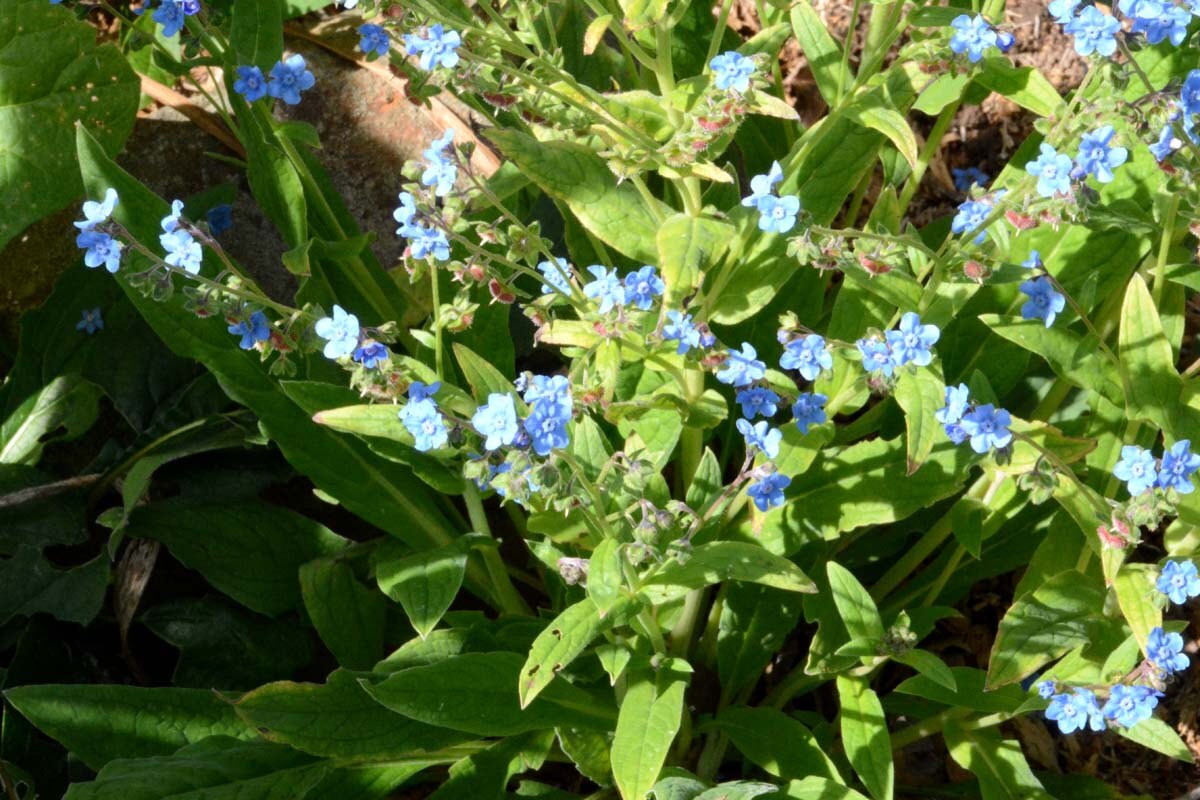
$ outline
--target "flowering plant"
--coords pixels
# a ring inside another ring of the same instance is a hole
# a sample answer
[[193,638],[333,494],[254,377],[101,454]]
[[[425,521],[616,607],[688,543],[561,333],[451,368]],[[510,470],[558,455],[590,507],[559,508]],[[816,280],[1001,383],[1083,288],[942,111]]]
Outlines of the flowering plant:
[[[391,69],[417,106],[452,93],[467,111],[390,180],[401,261],[384,266],[322,164],[318,129],[279,114],[307,102],[323,79],[283,32],[294,1],[154,0],[129,13],[105,4],[14,0],[9,11],[37,30],[87,31],[71,12],[100,14],[122,32],[87,79],[128,87],[109,104],[131,117],[140,96],[128,73],[178,76],[238,150],[252,196],[287,245],[282,261],[299,285],[288,297],[264,290],[227,241],[238,215],[215,194],[161,199],[113,160],[126,131],[63,104],[72,183],[86,195],[73,235],[83,262],[27,322],[3,400],[4,511],[23,514],[1,538],[8,582],[34,594],[8,602],[7,714],[50,735],[90,770],[66,795],[385,798],[405,786],[434,798],[875,798],[925,796],[912,766],[933,740],[984,797],[1079,797],[1092,778],[1033,769],[1029,729],[1136,745],[1190,763],[1170,705],[1195,651],[1184,608],[1197,597],[1199,422],[1184,305],[1194,289],[1200,71],[1195,2],[1123,0],[1114,7],[1055,0],[1047,10],[1088,66],[1081,84],[1065,97],[1036,69],[1009,60],[1017,37],[997,0],[967,10],[899,0],[852,5],[866,32],[855,65],[808,0],[757,5],[761,31],[743,42],[727,24],[733,4],[578,0],[535,3],[364,0],[328,10],[358,38],[354,59]],[[112,578],[112,616],[133,680],[150,684],[137,659],[139,625],[182,651],[168,688],[36,684],[21,656],[46,634],[23,621],[37,613],[96,626]],[[957,114],[998,94],[1039,118],[1007,163],[955,170],[956,211],[920,226],[911,212]],[[53,480],[35,470],[54,434],[77,438],[101,417],[106,396],[128,425],[81,474]],[[160,549],[227,600],[181,594],[134,616],[146,582],[137,564]],[[784,94],[777,58],[796,39],[827,111],[805,125]],[[129,395],[109,365],[137,360],[139,345],[169,366],[171,392]],[[99,527],[110,531],[87,564],[61,571],[46,546],[87,547]],[[77,492],[79,518],[60,526],[44,499]],[[991,623],[978,598],[981,585],[1001,586],[1002,608]],[[982,653],[954,641],[966,625],[985,632]],[[289,470],[313,493],[271,494]],[[73,337],[63,355],[33,336]]]

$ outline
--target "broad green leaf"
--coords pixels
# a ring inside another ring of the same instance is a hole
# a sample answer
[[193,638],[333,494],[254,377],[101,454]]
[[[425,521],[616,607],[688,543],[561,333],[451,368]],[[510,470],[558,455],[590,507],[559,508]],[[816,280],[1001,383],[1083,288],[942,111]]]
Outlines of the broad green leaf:
[[695,800],[746,800],[777,792],[779,788],[772,784],[750,781],[733,781],[720,784],[697,795]]
[[1016,599],[1002,620],[991,652],[987,682],[989,689],[1018,681],[1034,673],[1043,665],[1067,652],[1071,648],[1089,641],[1094,620],[1102,613],[1105,593],[1076,571],[1072,570],[1054,576],[1033,591]]
[[819,90],[827,105],[834,108],[837,104],[841,91],[851,85],[852,78],[847,67],[843,62],[841,48],[830,35],[825,23],[815,10],[809,0],[800,0],[791,7],[790,19],[795,36],[808,63]]
[[942,435],[942,426],[936,421],[934,414],[944,403],[944,386],[939,376],[932,369],[926,368],[915,372],[901,371],[894,391],[894,395],[905,416],[907,451],[907,473],[911,475],[916,472],[928,457],[939,435]]
[[894,767],[886,719],[877,695],[870,687],[867,678],[838,675],[836,680],[840,707],[840,724],[843,744],[847,758],[869,792],[877,800],[891,800],[894,789]]
[[459,365],[471,389],[476,402],[485,404],[490,393],[513,394],[513,383],[489,362],[478,355],[464,345],[456,343],[453,349]]
[[285,744],[312,755],[332,758],[380,761],[438,749],[466,739],[464,734],[423,724],[389,710],[374,700],[350,673],[339,671],[330,675],[325,684],[281,682],[268,684],[242,696],[234,705],[238,715],[253,729],[268,740]]
[[[959,99],[971,81],[971,75],[963,73],[958,75],[944,74],[939,75],[924,87],[913,105],[913,109],[921,112],[930,116],[936,116],[952,103]],[[944,10],[958,13],[957,9],[932,9],[924,8],[917,11],[934,10]]]
[[608,460],[611,452],[608,441],[597,422],[589,415],[584,415],[574,423],[574,429],[571,433],[569,449],[590,481],[597,481],[604,465]]
[[613,778],[623,800],[642,800],[656,783],[682,721],[684,695],[691,678],[692,669],[684,660],[669,658],[658,664],[657,669],[648,666],[636,667],[620,706],[611,753]]
[[950,512],[952,530],[957,541],[976,559],[981,557],[984,532],[984,521],[988,514],[988,509],[977,499],[964,495],[955,503]]
[[256,736],[237,716],[232,706],[209,690],[141,687],[110,685],[53,685],[47,684],[12,688],[4,692],[5,699],[25,717],[47,735],[58,741],[91,768],[97,770],[113,759],[170,755],[180,748],[211,736],[225,736],[250,739]]
[[984,59],[981,70],[975,79],[977,83],[1007,98],[1042,117],[1048,117],[1057,113],[1063,105],[1062,99],[1052,84],[1040,71],[1033,67],[1017,67],[1005,56],[993,56]]
[[599,633],[611,625],[613,615],[603,615],[591,599],[585,598],[570,606],[557,616],[535,640],[521,670],[519,684],[520,707],[526,708],[558,674],[580,655]]
[[957,692],[957,683],[953,672],[939,657],[928,651],[914,649],[890,656],[893,660],[906,665],[917,671],[921,675],[953,692]]
[[38,613],[46,613],[64,621],[87,625],[99,614],[103,605],[109,580],[110,565],[107,553],[102,553],[86,563],[63,571],[45,559],[36,547],[20,546],[10,558],[0,560],[0,624],[5,624],[16,616],[32,616]]
[[1176,368],[1171,346],[1165,335],[1158,311],[1147,287],[1140,275],[1135,274],[1129,281],[1121,311],[1119,338],[1119,353],[1128,388],[1127,408],[1130,417],[1149,421],[1170,434],[1174,427],[1172,418],[1182,391],[1182,382]]
[[602,541],[593,551],[588,561],[588,573],[586,587],[588,595],[601,617],[606,616],[618,600],[624,581],[622,566],[623,555],[621,551],[621,544],[615,539],[609,538]]
[[811,731],[799,721],[773,708],[734,706],[721,711],[713,724],[719,730],[726,734],[741,753],[770,774],[783,779],[815,775],[837,780],[839,775],[835,764],[823,751]]
[[396,553],[400,548],[383,547],[375,556],[375,575],[380,589],[392,599],[400,603],[414,628],[422,638],[427,638],[454,600],[461,587],[466,568],[470,540],[460,540],[452,545],[407,555]]
[[[72,9],[35,0],[6,0],[0,7],[0,141],[5,142],[0,157],[0,250],[28,225],[74,202],[83,192],[75,156],[75,127],[90,129],[97,138],[97,148],[109,153],[117,152],[131,132],[140,99],[139,80],[114,43],[96,45],[96,29],[76,17]],[[102,192],[88,195],[99,201]]]
[[430,800],[457,800],[461,798],[499,798],[511,779],[518,773],[540,769],[554,740],[553,731],[541,730],[526,733],[504,739],[483,750],[465,757],[450,767],[448,779],[434,792],[429,796]]
[[666,286],[663,301],[663,309],[678,309],[682,307],[682,301],[699,288],[703,274],[720,260],[734,234],[734,229],[729,223],[705,216],[695,217],[678,212],[667,219],[659,228],[656,235],[659,268]]
[[239,0],[233,6],[230,34],[230,43],[238,65],[254,65],[260,67],[265,74],[281,58],[284,46],[283,37],[283,10],[281,0]]
[[708,788],[708,783],[702,780],[680,768],[669,767],[662,771],[665,777],[655,783],[649,794],[650,800],[693,800]]
[[941,729],[950,754],[959,765],[975,774],[979,781],[982,800],[1053,800],[1035,776],[1025,758],[1017,741],[1002,739],[999,733],[992,729],[966,730],[951,720]]
[[356,579],[350,567],[338,561],[327,559],[317,559],[301,567],[299,577],[305,607],[322,640],[334,655],[342,666],[351,669],[368,669],[382,657],[386,604],[381,594],[370,590]]
[[738,542],[714,542],[697,546],[684,563],[674,559],[668,562],[643,582],[642,591],[658,605],[674,597],[682,596],[688,591],[724,581],[740,581],[760,584],[792,592],[816,592],[816,586],[795,564],[756,545]]
[[1131,728],[1118,727],[1117,732],[1125,738],[1177,760],[1194,763],[1194,756],[1175,729],[1158,718],[1152,717],[1138,723]]
[[979,316],[980,320],[999,335],[1042,357],[1055,373],[1078,386],[1100,393],[1113,403],[1123,405],[1125,401],[1120,375],[1116,367],[1099,347],[1094,336],[1083,336],[1064,326],[1054,326],[1047,328],[1040,321],[986,314]]
[[720,496],[723,488],[720,464],[712,449],[706,447],[688,487],[685,497],[686,504],[694,511],[699,514],[703,514]]
[[[295,164],[289,159],[277,140],[272,121],[262,116],[254,106],[248,105],[232,89],[236,72],[226,72],[227,95],[242,126],[240,140],[246,148],[247,158],[246,176],[252,193],[265,214],[276,227],[286,244],[295,252],[310,240],[307,203],[304,185]],[[309,289],[317,284],[311,279],[305,281],[304,288]],[[346,298],[340,298],[344,302],[351,302]]]
[[917,168],[918,154],[918,147],[915,136],[903,115],[889,107],[851,104],[847,109],[849,119],[865,127],[881,133],[888,138],[913,169]]
[[505,736],[548,727],[571,726],[609,731],[615,719],[612,709],[596,697],[566,681],[552,682],[527,708],[521,709],[518,693],[518,682],[524,660],[520,654],[505,652],[467,653],[425,666],[409,668],[393,674],[383,682],[364,686],[367,692],[386,707],[411,718],[428,724],[483,736]]
[[1029,696],[1019,685],[1007,685],[994,690],[985,688],[986,674],[981,670],[964,667],[952,667],[950,670],[954,678],[955,688],[951,689],[939,680],[935,680],[925,673],[921,673],[902,682],[894,691],[921,697],[951,707],[967,708],[985,714],[1011,712],[1021,706]]
[[132,537],[153,539],[162,542],[180,562],[202,574],[213,586],[254,611],[269,615],[276,615],[299,607],[302,598],[298,576],[301,566],[311,560],[335,554],[345,548],[348,542],[313,520],[290,511],[258,502],[224,503],[195,503],[182,498],[141,506],[131,516],[127,534]]
[[57,376],[35,393],[29,395],[0,426],[0,464],[36,464],[46,443],[53,440],[66,441],[77,438],[87,431],[98,417],[100,391],[96,385],[75,374]]
[[771,660],[780,649],[795,626],[802,609],[801,598],[794,593],[756,584],[731,583],[723,591],[724,600],[719,621],[717,651],[718,673],[723,693],[728,697],[735,697],[756,683]]
[[418,762],[379,766],[350,766],[337,768],[329,772],[326,776],[306,797],[314,799],[328,797],[340,800],[384,800],[391,797],[416,774],[427,768],[428,764]]
[[851,639],[861,639],[878,643],[882,641],[884,634],[884,626],[875,603],[868,592],[851,572],[833,561],[826,563],[826,569],[834,601],[848,633]]
[[612,784],[611,768],[610,737],[606,734],[591,730],[559,727],[555,730],[561,749],[571,760],[582,775],[600,786],[608,786]]
[[1161,595],[1155,588],[1158,570],[1155,565],[1143,563],[1124,564],[1117,574],[1113,585],[1121,612],[1133,632],[1140,647],[1146,652],[1147,642],[1151,629],[1162,626],[1162,609],[1157,600]]
[[601,241],[634,260],[643,263],[654,263],[658,255],[656,241],[659,217],[670,212],[670,208],[657,201],[652,209],[630,182],[618,182],[602,159],[585,146],[559,141],[539,142],[519,131],[494,128],[489,130],[487,138],[555,200],[565,203],[584,226]]
[[785,799],[790,800],[866,800],[865,796],[858,792],[841,784],[840,781],[817,777],[808,777],[799,781],[790,781],[782,790],[781,800]]

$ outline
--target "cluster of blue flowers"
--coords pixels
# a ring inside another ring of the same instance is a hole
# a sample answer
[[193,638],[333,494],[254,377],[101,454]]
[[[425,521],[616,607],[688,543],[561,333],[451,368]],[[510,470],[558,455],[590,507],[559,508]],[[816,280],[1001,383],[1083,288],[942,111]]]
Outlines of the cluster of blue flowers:
[[414,382],[409,386],[407,402],[399,413],[400,419],[409,433],[413,436],[416,449],[423,452],[443,448],[448,443],[448,431],[443,417],[433,396],[441,387],[440,381],[427,385],[421,382]]
[[1126,487],[1133,497],[1155,488],[1163,490],[1173,490],[1180,494],[1190,494],[1195,490],[1190,476],[1200,467],[1200,455],[1190,451],[1190,441],[1185,439],[1176,442],[1164,452],[1161,460],[1157,460],[1150,451],[1138,446],[1129,445],[1122,447],[1121,458],[1113,469],[1113,474],[1119,479],[1126,482]]
[[79,231],[76,238],[76,246],[85,251],[84,262],[88,268],[96,268],[102,265],[111,273],[116,273],[119,269],[124,244],[115,238],[108,232],[100,229],[108,220],[119,201],[118,194],[114,189],[108,188],[103,201],[85,201],[82,208],[85,219],[73,223]]
[[1041,320],[1047,328],[1052,326],[1058,314],[1064,310],[1066,301],[1065,296],[1057,290],[1054,282],[1043,270],[1043,264],[1038,251],[1034,250],[1022,265],[1034,272],[1035,276],[1020,283],[1020,291],[1028,296],[1028,300],[1020,308],[1021,317],[1028,320]]
[[855,342],[865,370],[879,377],[891,378],[897,368],[909,363],[919,366],[926,366],[931,363],[933,355],[932,347],[940,337],[940,330],[934,325],[921,323],[919,316],[914,312],[906,312],[902,317],[897,329],[885,332],[883,339],[876,336],[862,338]]
[[404,35],[407,55],[418,56],[418,62],[421,68],[428,71],[440,67],[451,68],[457,65],[460,59],[457,50],[462,42],[460,34],[452,30],[446,30],[442,24],[438,23],[429,27],[424,37],[416,33]]
[[[393,217],[401,225],[395,233],[409,240],[409,251],[412,256],[419,259],[430,257],[439,262],[448,260],[450,256],[450,245],[445,233],[441,228],[424,224],[417,220],[416,198],[409,192],[405,191],[398,195],[400,205],[393,211]],[[452,146],[454,131],[448,128],[442,136],[434,140],[422,153],[427,162],[420,179],[421,185],[431,187],[435,197],[443,197],[452,191],[458,176],[458,168]]]
[[754,60],[735,51],[727,51],[716,56],[710,61],[709,66],[714,75],[714,84],[719,90],[726,91],[732,90],[744,94],[749,90],[751,78],[756,70]]
[[300,54],[294,54],[277,62],[266,77],[258,66],[238,66],[234,90],[251,103],[269,95],[290,105],[296,105],[301,101],[301,93],[315,86],[315,78],[312,72],[308,70],[305,60]]
[[961,14],[951,21],[952,34],[949,44],[951,51],[959,55],[966,53],[969,63],[976,63],[983,59],[988,50],[995,49],[1001,52],[1007,52],[1016,41],[1010,32],[999,32],[980,15]]
[[390,49],[390,38],[386,30],[378,25],[368,23],[362,25],[357,29],[360,36],[358,49],[370,58],[381,57],[386,57]]
[[1128,157],[1127,148],[1111,146],[1115,132],[1113,126],[1104,126],[1082,136],[1078,154],[1073,161],[1069,156],[1057,152],[1054,147],[1046,143],[1040,145],[1038,158],[1025,165],[1026,172],[1037,178],[1037,191],[1041,198],[1070,193],[1072,179],[1084,179],[1091,174],[1101,183],[1110,183],[1114,178],[1113,169],[1125,163]]
[[[1144,664],[1126,680],[1148,679],[1150,683],[1119,683],[1109,688],[1107,701],[1101,705],[1094,691],[1083,687],[1069,687],[1069,692],[1058,693],[1054,680],[1043,680],[1036,685],[1040,696],[1051,701],[1045,713],[1048,719],[1056,722],[1061,732],[1067,734],[1086,728],[1096,731],[1104,731],[1110,722],[1129,728],[1152,716],[1163,693],[1157,688],[1164,678],[1186,669],[1190,662],[1183,650],[1184,642],[1180,633],[1167,632],[1160,626],[1152,629],[1147,638]],[[1170,602],[1181,604],[1200,594],[1200,576],[1194,563],[1167,561],[1155,586]]]
[[935,419],[942,424],[947,437],[956,445],[967,441],[974,452],[984,454],[992,450],[1002,450],[1011,444],[1013,437],[1010,428],[1012,420],[1009,412],[992,404],[972,405],[968,386],[961,383],[957,386],[947,386],[945,390],[944,406],[935,412]]
[[[196,15],[203,9],[200,0],[161,0],[151,15],[152,20],[162,26],[162,35],[168,38],[176,36],[185,26],[187,17]],[[148,2],[133,12],[139,16],[154,7],[152,2]],[[56,4],[62,0],[50,0]]]
[[776,160],[768,173],[756,176],[751,179],[751,194],[741,200],[743,206],[756,208],[760,214],[758,226],[761,231],[783,234],[791,230],[794,226],[801,206],[799,198],[793,195],[778,196],[774,193],[776,185],[783,181],[783,173],[780,165]]
[[[623,281],[615,270],[592,264],[586,270],[595,278],[583,287],[584,295],[597,303],[599,313],[605,314],[614,309],[623,310],[627,304],[645,312],[651,309],[655,298],[661,296],[665,290],[665,283],[658,275],[655,267],[646,265],[627,274]],[[542,272],[548,282],[555,281],[555,286],[569,293],[569,286],[563,283],[562,273],[551,262],[543,262]],[[557,267],[562,267],[566,264],[561,258]],[[552,291],[549,287],[543,286],[543,293]]]
[[976,244],[980,244],[986,239],[986,232],[982,227],[992,212],[997,201],[1005,194],[1005,190],[998,190],[991,195],[975,199],[969,199],[960,204],[951,223],[951,231],[955,234],[964,234],[976,233],[972,241]]
[[[1158,138],[1149,148],[1158,162],[1163,162],[1174,152],[1183,146],[1183,142],[1176,135],[1175,122],[1181,122],[1185,133],[1193,143],[1200,142],[1195,130],[1195,115],[1200,113],[1200,70],[1192,70],[1186,78],[1180,92],[1178,107],[1171,115],[1161,129]],[[1200,9],[1200,1],[1196,5]]]

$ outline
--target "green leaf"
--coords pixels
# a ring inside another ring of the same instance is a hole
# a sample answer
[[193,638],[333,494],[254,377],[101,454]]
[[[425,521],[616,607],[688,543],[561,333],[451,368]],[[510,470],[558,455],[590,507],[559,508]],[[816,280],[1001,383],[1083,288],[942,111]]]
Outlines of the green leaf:
[[583,145],[558,141],[539,142],[520,131],[491,128],[486,137],[555,200],[565,203],[584,227],[607,245],[638,262],[654,264],[658,255],[656,240],[659,218],[671,212],[669,207],[655,200],[653,209],[629,181],[618,183],[604,161]]
[[816,586],[795,564],[756,545],[738,542],[715,542],[697,546],[684,563],[672,559],[653,573],[643,582],[642,591],[657,605],[696,589],[724,581],[741,581],[760,584],[788,591],[811,593],[816,591]]
[[950,512],[952,529],[956,540],[976,559],[981,557],[984,532],[984,521],[988,513],[987,507],[974,498],[964,495],[955,503]]
[[[76,123],[93,131],[98,140],[97,147],[110,154],[118,151],[131,132],[140,99],[139,80],[114,44],[96,45],[96,30],[76,17],[71,9],[34,0],[9,0],[0,7],[0,138],[4,142],[3,169],[0,173],[0,250],[28,225],[64,207],[79,197],[82,191],[74,150]],[[100,200],[102,192],[91,197]]]
[[734,234],[734,228],[728,223],[709,217],[677,213],[670,217],[659,227],[656,237],[659,267],[666,286],[663,302],[663,309],[682,309],[682,302],[699,287],[705,271],[719,262]]
[[1063,107],[1063,100],[1049,80],[1038,69],[1031,67],[1015,67],[1006,56],[992,56],[983,60],[981,69],[975,80],[979,84],[1007,98],[1042,117],[1053,116]]
[[402,548],[385,546],[376,552],[375,563],[376,579],[381,590],[392,599],[400,603],[414,628],[423,639],[429,635],[453,602],[462,584],[471,540],[464,538],[449,546],[407,555],[397,553]]
[[216,588],[254,611],[273,616],[299,607],[302,599],[298,577],[300,567],[308,561],[337,553],[346,547],[348,542],[313,520],[282,508],[266,505],[258,501],[220,504],[196,503],[181,498],[138,507],[130,517],[128,536],[153,539],[163,543],[181,563],[199,572]]
[[826,563],[826,568],[834,601],[851,639],[861,639],[877,643],[882,641],[884,634],[884,626],[875,603],[868,592],[851,572],[833,561]]
[[299,578],[305,607],[322,640],[334,655],[342,666],[351,669],[368,669],[382,657],[386,604],[381,594],[369,590],[356,579],[351,568],[341,562],[319,558],[300,568]]
[[1117,727],[1117,732],[1125,738],[1170,757],[1190,764],[1194,762],[1194,756],[1174,728],[1157,718],[1151,717],[1138,723],[1131,728]]
[[77,438],[87,431],[98,417],[100,391],[96,385],[75,374],[58,376],[24,400],[0,426],[0,464],[36,464],[46,443],[53,440],[67,441]]
[[499,798],[512,778],[522,772],[541,769],[555,736],[551,730],[534,731],[504,739],[481,751],[467,756],[450,767],[448,779],[433,794],[429,795],[429,800],[457,800],[461,798]]
[[411,718],[428,724],[483,736],[506,736],[547,727],[570,726],[601,730],[610,730],[614,717],[611,708],[594,696],[566,681],[552,682],[527,708],[521,709],[518,693],[518,683],[524,659],[519,654],[506,652],[466,653],[425,666],[414,667],[397,672],[379,684],[363,686],[367,692],[386,707]]
[[836,106],[842,90],[851,86],[852,80],[847,66],[843,63],[841,49],[829,33],[826,25],[809,0],[800,0],[791,7],[790,19],[794,33],[811,70],[819,91],[828,106]]
[[60,570],[44,558],[37,548],[21,546],[11,558],[0,560],[0,624],[4,624],[16,616],[32,616],[37,613],[48,613],[58,619],[83,625],[89,624],[99,613],[103,605],[109,580],[110,563],[106,553],[102,553],[85,564],[66,570]]
[[[275,226],[289,248],[296,250],[309,241],[308,210],[304,186],[296,167],[278,143],[271,120],[262,118],[254,106],[247,105],[232,89],[235,74],[230,70],[226,75],[227,94],[242,125],[240,140],[246,148],[247,158],[246,176],[252,193],[266,215]],[[314,285],[311,281],[306,281],[305,288]]]
[[979,780],[982,800],[1053,800],[1034,775],[1021,750],[1020,744],[1013,740],[1004,740],[997,731],[990,729],[966,730],[951,720],[942,729],[948,751],[958,764],[974,773]]
[[778,788],[772,784],[749,781],[734,781],[720,784],[697,795],[695,800],[748,800],[768,794],[777,792]]
[[869,792],[877,800],[891,800],[894,789],[894,768],[887,725],[882,706],[866,678],[837,675],[837,687],[841,708],[840,714],[842,739],[847,758]]
[[985,688],[986,674],[981,670],[963,667],[950,668],[956,688],[951,689],[940,680],[935,680],[923,672],[902,682],[894,691],[904,694],[910,694],[951,707],[966,708],[985,714],[1012,712],[1023,704],[1027,698],[1027,693],[1018,685],[1007,685],[994,690]]
[[559,727],[555,730],[561,749],[571,760],[582,775],[600,786],[611,786],[612,782],[611,770],[610,739],[606,734],[595,731]]
[[925,650],[911,650],[892,655],[892,659],[912,668],[925,677],[952,692],[957,692],[957,683],[953,672],[939,657]]
[[824,753],[812,732],[799,721],[773,708],[734,706],[721,711],[713,724],[717,729],[726,734],[742,754],[770,774],[784,779],[817,774],[838,781],[839,776],[835,763]]
[[456,343],[453,348],[457,360],[470,387],[477,403],[486,403],[490,393],[513,394],[513,383],[489,362],[476,354],[464,345]]
[[1056,374],[1078,386],[1100,393],[1113,403],[1124,405],[1125,399],[1120,375],[1116,367],[1100,348],[1095,337],[1091,335],[1083,336],[1064,326],[1054,326],[1047,328],[1040,321],[986,314],[978,318],[997,334],[1042,357]]
[[719,620],[717,651],[718,673],[723,693],[729,697],[735,697],[756,683],[771,660],[780,649],[795,626],[802,608],[802,600],[794,593],[756,584],[732,583],[724,589],[724,599]]
[[1140,647],[1146,652],[1148,638],[1151,630],[1162,625],[1163,612],[1158,602],[1159,593],[1155,587],[1158,571],[1155,565],[1144,563],[1123,564],[1117,574],[1114,583],[1115,594],[1122,614],[1133,632]]
[[1158,311],[1143,278],[1136,273],[1129,281],[1121,311],[1119,338],[1119,354],[1128,389],[1127,408],[1130,417],[1149,421],[1168,433],[1174,429],[1172,417],[1178,404],[1182,389],[1182,381],[1176,369],[1171,346],[1165,335]]
[[595,549],[589,559],[586,587],[589,597],[602,617],[606,616],[617,602],[624,584],[621,547],[617,539],[609,538],[603,540]]
[[527,707],[558,674],[580,655],[599,633],[610,626],[614,615],[603,615],[591,599],[586,598],[570,606],[557,616],[535,640],[521,670],[519,693],[521,708]]
[[673,741],[681,725],[684,697],[692,672],[690,665],[679,659],[663,659],[656,670],[648,666],[635,667],[629,677],[629,685],[621,702],[611,753],[613,778],[623,800],[642,800],[657,781]]
[[236,60],[236,65],[252,65],[260,67],[265,73],[281,58],[284,46],[283,37],[283,10],[280,0],[239,0],[233,6],[230,33],[230,41]]
[[808,777],[802,780],[789,782],[782,790],[781,800],[785,797],[789,800],[866,800],[865,796],[854,790],[844,786],[840,782],[818,777]]
[[60,743],[92,769],[97,770],[114,759],[168,755],[185,745],[197,742],[210,736],[224,736],[251,739],[256,736],[237,716],[232,706],[209,690],[141,687],[110,685],[56,685],[46,684],[8,689],[4,693],[5,699],[40,730]]
[[942,427],[936,420],[934,414],[943,405],[945,386],[934,370],[926,368],[915,372],[901,371],[894,390],[894,396],[905,415],[907,451],[907,474],[911,475],[916,472],[929,456],[938,437],[942,432]]
[[918,155],[918,147],[915,136],[903,115],[891,108],[886,107],[852,104],[847,108],[848,118],[865,127],[879,132],[888,138],[913,169],[917,169]]
[[1102,613],[1105,593],[1077,571],[1072,570],[1055,575],[1038,588],[1016,599],[1001,622],[991,653],[987,681],[988,688],[993,688],[1018,681],[1037,671],[1041,666],[1062,655],[1072,648],[1090,641],[1094,618]]
[[420,751],[434,750],[465,740],[465,735],[418,722],[389,710],[374,700],[350,673],[339,671],[331,674],[324,685],[286,682],[271,683],[242,696],[234,706],[239,716],[262,736],[270,741],[285,744],[312,755],[334,758],[380,761],[414,755]]

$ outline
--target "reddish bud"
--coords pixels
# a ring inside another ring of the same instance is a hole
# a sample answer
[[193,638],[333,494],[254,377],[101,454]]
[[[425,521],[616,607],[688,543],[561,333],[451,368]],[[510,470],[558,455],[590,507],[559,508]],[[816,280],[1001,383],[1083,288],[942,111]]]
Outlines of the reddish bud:
[[1019,231],[1029,230],[1035,228],[1038,224],[1037,220],[1032,217],[1010,210],[1005,212],[1005,216],[1009,223]]
[[511,304],[515,302],[515,295],[505,287],[498,281],[494,279],[489,282],[488,287],[492,297],[492,302],[499,302],[503,304]]
[[863,255],[859,255],[858,260],[860,264],[866,271],[872,275],[882,275],[892,271],[893,268],[888,264],[875,260]]
[[965,276],[981,284],[991,274],[991,270],[986,266],[976,261],[970,260],[965,263],[963,269]]

